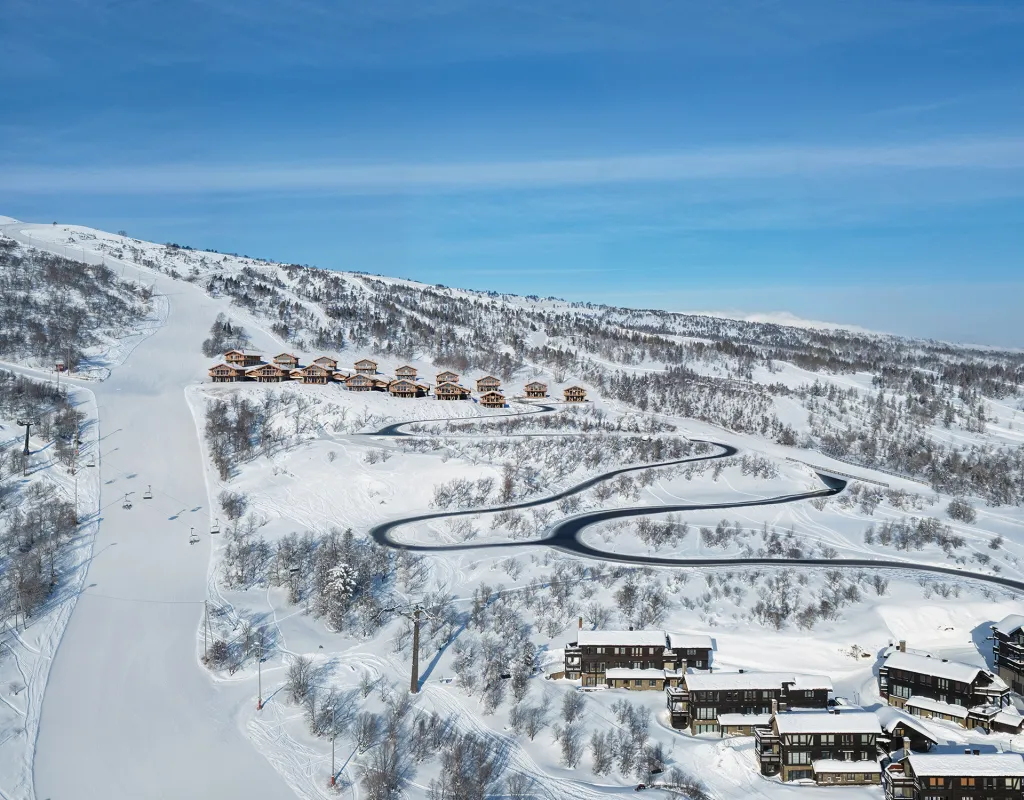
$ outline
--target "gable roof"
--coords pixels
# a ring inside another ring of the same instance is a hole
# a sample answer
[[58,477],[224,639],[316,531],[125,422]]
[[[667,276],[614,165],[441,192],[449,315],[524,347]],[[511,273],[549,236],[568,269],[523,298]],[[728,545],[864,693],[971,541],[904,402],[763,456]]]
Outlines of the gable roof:
[[477,379],[476,383],[489,382],[500,383],[499,379],[493,376],[488,375],[481,378]]
[[924,674],[956,681],[961,683],[970,684],[977,678],[979,673],[991,674],[981,667],[960,662],[911,653],[904,652],[897,650],[889,655],[883,662],[883,666],[920,674]]
[[685,680],[688,689],[701,691],[710,690],[715,691],[780,689],[784,683],[792,683],[797,688],[807,690],[832,690],[831,679],[823,675],[809,675],[785,673],[749,671],[747,672],[704,672],[686,673]]
[[273,357],[276,359],[282,359],[284,358],[295,359],[299,358],[294,354],[288,353],[280,353]]
[[1016,614],[1011,614],[996,624],[991,626],[994,630],[1001,634],[1009,636],[1013,634],[1024,626],[1024,615]]
[[547,388],[547,384],[539,381],[531,381],[527,383],[526,382],[525,387],[529,388],[530,387],[540,387]]
[[911,754],[907,758],[914,773],[922,777],[933,776],[939,777],[962,776],[989,777],[1024,776],[1024,757],[1017,753],[954,754],[927,753],[929,754]]
[[366,358],[353,362],[357,365],[362,364],[371,364],[377,367],[377,362],[367,358]]
[[783,712],[775,715],[775,722],[780,734],[809,733],[843,733],[880,734],[881,730],[878,720],[874,713],[863,711],[844,711],[837,713],[821,710],[812,711],[795,711]]
[[684,634],[669,632],[667,633],[668,645],[671,649],[713,649],[713,644],[710,636],[698,634]]
[[595,630],[591,631],[581,630],[578,633],[577,643],[581,646],[665,646],[666,640],[664,631],[658,630]]

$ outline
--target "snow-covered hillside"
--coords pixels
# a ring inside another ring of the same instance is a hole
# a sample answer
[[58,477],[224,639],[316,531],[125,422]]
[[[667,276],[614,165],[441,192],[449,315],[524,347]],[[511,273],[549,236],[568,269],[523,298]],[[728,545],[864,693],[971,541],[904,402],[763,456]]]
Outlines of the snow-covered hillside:
[[[656,782],[652,797],[821,797],[833,790],[761,777],[750,738],[694,736],[671,728],[663,692],[578,691],[578,683],[559,677],[565,647],[585,628],[654,628],[713,636],[715,669],[816,672],[830,676],[841,703],[878,708],[877,656],[898,638],[948,657],[992,663],[987,626],[1019,608],[1024,575],[1023,355],[837,328],[785,325],[473,292],[155,244],[84,228],[9,222],[0,228],[25,263],[79,264],[83,275],[112,275],[133,310],[114,326],[96,316],[83,330],[104,380],[91,382],[97,439],[95,552],[80,591],[59,591],[48,603],[71,622],[53,667],[25,680],[38,708],[8,696],[0,763],[22,766],[0,789],[8,797],[288,796],[598,798]],[[387,376],[406,363],[426,376],[454,369],[466,385],[490,373],[505,384],[509,408],[346,391],[343,385],[210,383],[204,340],[236,343],[261,353],[335,357],[343,369],[369,356]],[[944,746],[1022,749],[1022,738],[923,722]],[[414,607],[422,606],[418,693],[408,693]],[[10,350],[12,368],[38,367],[47,351]],[[585,387],[589,402],[571,408],[559,402],[564,386]],[[548,384],[549,398],[526,402],[521,389],[534,377]],[[20,663],[35,644],[21,633],[5,641]],[[879,787],[850,788],[850,796],[881,798]],[[332,737],[338,786],[330,788]],[[45,268],[33,279],[51,293]],[[27,628],[43,630],[44,611]]]

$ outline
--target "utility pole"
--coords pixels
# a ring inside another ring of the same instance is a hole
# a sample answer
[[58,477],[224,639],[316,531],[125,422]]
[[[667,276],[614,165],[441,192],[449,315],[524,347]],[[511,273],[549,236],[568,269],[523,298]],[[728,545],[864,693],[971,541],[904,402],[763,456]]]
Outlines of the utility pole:
[[418,659],[419,647],[419,633],[421,606],[416,606],[414,610],[413,621],[413,630],[411,678],[410,691],[414,694],[418,693],[419,689]]
[[25,426],[25,437],[24,442],[23,455],[28,456],[30,453],[30,445],[29,441],[30,433],[30,429],[33,423],[33,420],[25,418],[27,419],[18,419],[17,424]]
[[331,729],[332,735],[331,739],[332,743],[332,762],[330,782],[329,785],[332,787],[336,785],[336,767],[335,754],[336,732],[336,727],[335,723],[336,719],[336,702],[332,707],[332,722]]
[[261,676],[262,654],[262,633],[260,633],[260,639],[257,643],[258,673],[258,694],[257,711],[262,710],[262,681]]

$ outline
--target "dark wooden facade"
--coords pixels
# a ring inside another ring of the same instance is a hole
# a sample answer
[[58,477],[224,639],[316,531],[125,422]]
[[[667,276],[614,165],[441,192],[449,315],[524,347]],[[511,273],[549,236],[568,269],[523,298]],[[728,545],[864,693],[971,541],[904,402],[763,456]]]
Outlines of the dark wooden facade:
[[1024,775],[1024,758],[1018,753],[982,753],[977,750],[969,750],[965,753],[944,753],[910,754],[888,764],[883,772],[883,786],[886,800],[1021,800]]
[[584,402],[586,398],[586,392],[581,386],[569,386],[563,392],[565,402]]
[[533,381],[526,384],[524,388],[526,398],[533,398],[538,399],[547,397],[547,385],[538,381]]
[[506,399],[500,392],[494,391],[490,391],[482,394],[479,401],[482,407],[495,409],[500,408],[504,408],[506,404]]
[[834,711],[798,711],[773,713],[769,726],[755,728],[755,752],[763,775],[779,775],[784,782],[795,780],[812,779],[821,784],[880,784],[881,769],[877,759],[876,741],[881,732],[877,718],[872,712],[847,710],[837,707]]
[[1010,689],[998,675],[978,666],[907,651],[905,641],[888,652],[879,668],[879,693],[889,704],[906,710],[917,716],[938,717],[970,727],[983,726],[990,727],[993,718],[1010,705]]
[[1011,688],[1016,694],[1024,694],[1024,615],[1011,615],[992,627],[994,663],[995,671]]
[[[722,735],[740,731],[728,729],[749,727],[753,723],[767,724],[767,716],[776,708],[785,711],[791,708],[826,709],[832,684],[828,676],[765,672],[692,672],[683,674],[681,686],[669,692],[668,703],[673,727],[682,728],[689,727],[692,733],[718,733]],[[729,717],[728,722],[723,724],[721,717]],[[744,723],[743,717],[751,718],[750,723]]]
[[464,400],[469,398],[471,394],[470,390],[455,383],[446,382],[437,384],[434,389],[434,394],[437,400]]
[[[673,634],[658,630],[626,631],[581,631],[576,641],[565,648],[565,676],[570,679],[579,679],[583,688],[603,686],[634,689],[663,689],[668,685],[677,685],[682,679],[682,673],[689,668],[705,669],[710,665],[713,643],[707,635]],[[621,673],[617,670],[633,671],[637,674]],[[656,676],[647,671],[658,671]]]

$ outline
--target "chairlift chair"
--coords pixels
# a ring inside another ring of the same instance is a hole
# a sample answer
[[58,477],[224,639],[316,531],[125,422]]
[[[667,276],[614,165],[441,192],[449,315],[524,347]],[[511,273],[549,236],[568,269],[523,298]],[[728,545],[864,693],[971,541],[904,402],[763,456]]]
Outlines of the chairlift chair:
[[132,508],[132,504],[130,500],[128,495],[126,493],[122,506],[123,510],[129,510]]
[[95,457],[94,455],[90,455],[87,461],[86,466],[89,467],[95,467],[96,465]]
[[147,500],[152,499],[153,496],[151,488],[149,484],[143,494],[143,499]]
[[219,519],[215,519],[211,525],[210,530],[210,534],[219,534],[220,532],[219,523]]
[[195,533],[194,528],[192,528],[190,533],[190,537],[189,541],[190,545],[198,543],[200,539],[199,535]]

